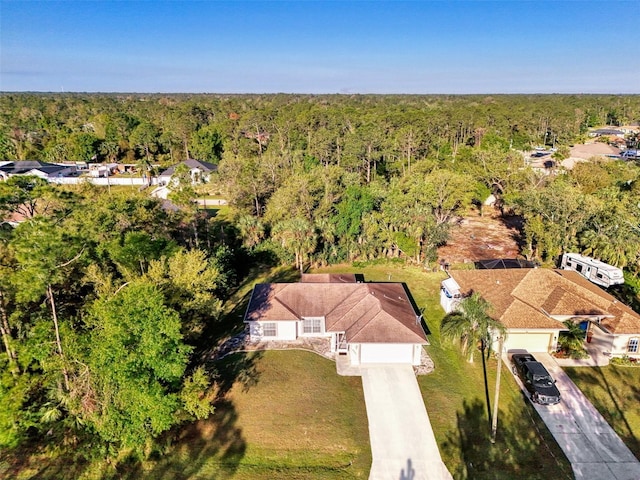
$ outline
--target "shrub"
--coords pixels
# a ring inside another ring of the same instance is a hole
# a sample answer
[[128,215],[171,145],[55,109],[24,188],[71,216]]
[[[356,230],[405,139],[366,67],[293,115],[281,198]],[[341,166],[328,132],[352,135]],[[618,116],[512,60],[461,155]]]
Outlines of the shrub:
[[625,366],[640,367],[640,359],[624,355],[621,357],[614,357],[610,359],[610,364],[620,366]]

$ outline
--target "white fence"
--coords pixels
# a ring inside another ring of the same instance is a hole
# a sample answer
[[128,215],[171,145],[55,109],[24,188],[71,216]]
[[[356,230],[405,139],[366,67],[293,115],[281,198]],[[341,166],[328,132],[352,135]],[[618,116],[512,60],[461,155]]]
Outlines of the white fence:
[[131,177],[129,178],[117,177],[52,177],[47,179],[51,183],[66,185],[72,185],[86,183],[102,186],[139,186],[158,185],[158,178],[147,179],[140,177]]

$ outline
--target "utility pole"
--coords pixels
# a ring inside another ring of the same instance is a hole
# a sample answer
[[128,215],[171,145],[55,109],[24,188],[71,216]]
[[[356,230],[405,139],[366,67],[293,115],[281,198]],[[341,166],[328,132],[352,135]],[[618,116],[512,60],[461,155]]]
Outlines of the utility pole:
[[498,411],[499,401],[500,385],[501,375],[502,361],[503,343],[504,339],[502,334],[498,339],[499,343],[498,362],[497,368],[496,385],[494,400],[494,411],[492,417],[491,437],[490,438],[491,443],[494,444],[496,440],[497,427]]

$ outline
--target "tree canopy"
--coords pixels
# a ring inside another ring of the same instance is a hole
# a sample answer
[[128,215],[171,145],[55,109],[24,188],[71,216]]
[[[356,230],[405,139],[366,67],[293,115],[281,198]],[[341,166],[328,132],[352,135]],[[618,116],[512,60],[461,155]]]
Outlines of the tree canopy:
[[210,401],[215,382],[202,363],[192,356],[203,330],[219,320],[220,305],[236,281],[233,262],[228,261],[230,246],[211,239],[200,249],[193,248],[185,232],[183,212],[164,211],[160,202],[141,193],[78,188],[63,210],[42,207],[50,198],[63,197],[64,188],[44,185],[25,176],[22,182],[12,181],[0,184],[10,201],[4,204],[9,212],[18,197],[34,207],[28,219],[0,237],[0,332],[2,336],[0,390],[0,444],[3,448],[18,447],[38,432],[46,432],[62,445],[81,441],[80,454],[88,458],[94,455],[116,459],[123,451],[145,456],[161,434],[184,421],[208,416],[213,410]]

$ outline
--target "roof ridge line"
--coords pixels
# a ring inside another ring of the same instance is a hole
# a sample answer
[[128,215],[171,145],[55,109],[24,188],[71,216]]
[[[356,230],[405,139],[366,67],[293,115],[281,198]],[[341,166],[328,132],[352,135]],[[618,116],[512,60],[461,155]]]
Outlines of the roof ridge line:
[[[556,288],[560,288],[567,294],[578,297],[582,300],[591,303],[595,303],[597,307],[601,309],[608,314],[610,306],[616,302],[621,303],[620,301],[607,292],[598,287],[595,291],[587,288],[566,278],[562,274],[557,272],[558,269],[551,270],[561,278],[561,285]],[[575,272],[580,278],[584,278],[579,273]],[[602,306],[597,304],[601,302],[606,305]],[[591,299],[593,295],[597,300]],[[566,284],[568,288],[564,288]]]
[[359,302],[352,307],[352,310],[357,305],[361,303],[371,295],[374,299],[374,304],[368,308],[359,316],[357,321],[352,323],[351,328],[357,325],[359,320],[364,317],[364,315],[373,309],[378,307],[378,313],[368,320],[364,322],[364,324],[352,335],[354,336],[361,332],[371,321],[374,318],[378,315],[380,310],[384,310],[381,305],[380,301],[372,290],[369,284],[365,284],[366,286],[366,293]]
[[[334,308],[325,314],[325,319],[336,310],[345,302],[350,298],[360,291],[360,289],[354,288],[353,292],[352,292],[344,299],[333,307]],[[342,315],[337,319],[335,323],[346,316],[350,312],[367,296],[365,295]]]
[[[400,325],[407,331],[414,335],[417,335],[410,327],[402,322],[397,320],[396,316],[391,312],[386,309],[384,303],[377,297],[373,293],[373,295],[380,306],[380,311],[383,312],[394,320],[395,325]],[[407,299],[405,300],[400,297],[396,298],[388,296],[383,291],[383,297],[391,301],[398,302],[402,304],[408,303],[416,318],[416,325],[420,325],[417,320],[419,317],[416,313],[415,309],[413,305],[407,295]],[[403,287],[403,293],[407,294]],[[378,316],[378,313],[374,318]]]
[[[352,323],[351,328],[347,329],[345,332],[349,331],[358,324],[358,321],[364,317],[366,313],[375,308],[375,307],[376,306],[372,305],[360,315],[356,321]],[[368,320],[364,322],[364,324],[352,335],[354,336],[361,332],[370,322],[380,314],[379,310],[378,313]]]
[[300,319],[303,317],[295,311],[279,298],[279,293],[285,290],[289,285],[293,285],[294,284],[290,283],[283,288],[278,292],[277,291],[274,295],[274,299],[297,318]]

